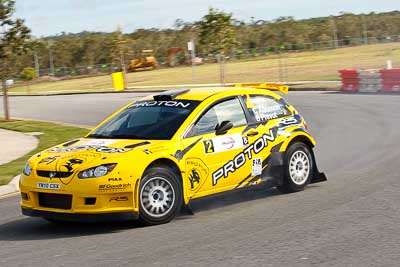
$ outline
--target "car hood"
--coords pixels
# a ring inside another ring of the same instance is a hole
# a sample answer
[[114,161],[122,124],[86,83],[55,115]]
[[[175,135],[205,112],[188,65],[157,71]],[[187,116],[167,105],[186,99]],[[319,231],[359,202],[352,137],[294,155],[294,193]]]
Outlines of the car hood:
[[30,162],[33,168],[38,171],[61,172],[73,173],[79,171],[102,164],[113,163],[117,163],[119,158],[129,155],[135,157],[134,153],[142,154],[145,153],[153,153],[153,152],[166,149],[164,145],[167,141],[152,140],[150,141],[143,140],[109,139],[97,139],[81,138],[47,149],[42,152],[37,154],[31,158]]

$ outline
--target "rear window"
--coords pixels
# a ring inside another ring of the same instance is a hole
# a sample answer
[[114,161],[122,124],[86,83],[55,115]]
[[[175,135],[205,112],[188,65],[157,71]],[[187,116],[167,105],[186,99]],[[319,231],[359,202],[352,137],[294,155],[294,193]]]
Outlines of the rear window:
[[257,121],[260,122],[266,121],[272,119],[280,118],[285,116],[290,115],[290,111],[286,108],[285,104],[269,96],[254,95],[250,97],[250,101],[254,106],[249,110]]

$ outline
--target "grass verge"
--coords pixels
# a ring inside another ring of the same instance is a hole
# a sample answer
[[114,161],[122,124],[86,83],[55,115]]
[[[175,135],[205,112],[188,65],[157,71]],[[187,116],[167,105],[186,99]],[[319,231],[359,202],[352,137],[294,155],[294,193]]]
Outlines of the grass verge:
[[2,165],[0,165],[0,185],[7,184],[12,178],[21,173],[25,163],[31,156],[45,149],[58,144],[84,135],[89,131],[86,129],[46,122],[34,121],[13,121],[7,122],[0,120],[0,128],[26,133],[33,132],[41,132],[44,134],[37,136],[39,142],[38,147],[34,150],[18,159]]

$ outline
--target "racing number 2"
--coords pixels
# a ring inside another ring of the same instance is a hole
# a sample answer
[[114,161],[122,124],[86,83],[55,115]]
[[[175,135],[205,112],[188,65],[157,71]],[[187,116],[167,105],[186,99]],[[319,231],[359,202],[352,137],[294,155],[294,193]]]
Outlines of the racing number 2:
[[213,140],[207,140],[203,141],[203,142],[205,150],[205,152],[206,154],[215,152],[214,145],[212,141]]

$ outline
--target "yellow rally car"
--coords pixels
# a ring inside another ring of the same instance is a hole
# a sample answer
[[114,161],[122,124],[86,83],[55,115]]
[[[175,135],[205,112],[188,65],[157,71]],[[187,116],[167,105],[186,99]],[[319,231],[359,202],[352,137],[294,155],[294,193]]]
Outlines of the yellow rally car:
[[129,104],[104,121],[83,138],[71,141],[46,150],[31,157],[24,168],[20,183],[23,215],[38,216],[53,221],[75,220],[80,221],[96,221],[112,219],[139,219],[146,224],[157,224],[169,222],[183,207],[187,210],[192,199],[265,182],[267,187],[276,187],[285,192],[301,191],[308,184],[327,180],[325,175],[318,171],[312,149],[316,142],[308,132],[306,123],[300,114],[279,95],[270,91],[275,90],[287,92],[287,86],[262,84],[219,88],[173,90],[161,93]]

